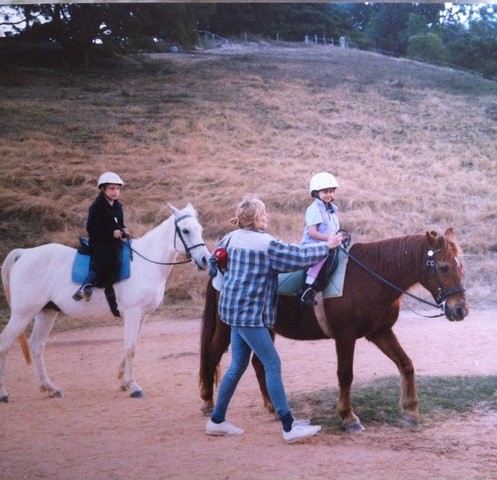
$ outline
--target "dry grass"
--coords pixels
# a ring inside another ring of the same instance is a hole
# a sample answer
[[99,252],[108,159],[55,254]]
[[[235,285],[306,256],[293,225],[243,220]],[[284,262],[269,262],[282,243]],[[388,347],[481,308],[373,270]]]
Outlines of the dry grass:
[[[300,239],[305,208],[311,200],[306,189],[312,173],[327,169],[337,176],[340,186],[336,200],[341,212],[342,226],[351,232],[355,241],[366,241],[431,230],[443,231],[451,225],[467,257],[466,280],[471,305],[489,306],[497,303],[495,261],[497,233],[495,189],[497,165],[496,84],[464,73],[371,54],[328,47],[294,48],[220,48],[209,54],[158,54],[85,75],[56,71],[0,68],[0,158],[2,169],[0,180],[0,261],[12,247],[26,247],[53,241],[73,245],[83,232],[87,209],[96,194],[95,181],[101,171],[116,170],[128,184],[122,195],[128,225],[137,237],[167,217],[166,201],[182,208],[190,200],[199,212],[210,248],[227,229],[237,201],[247,194],[259,195],[268,205],[272,233],[292,242]],[[176,315],[197,316],[201,310],[205,275],[184,266],[174,268],[165,305]]]

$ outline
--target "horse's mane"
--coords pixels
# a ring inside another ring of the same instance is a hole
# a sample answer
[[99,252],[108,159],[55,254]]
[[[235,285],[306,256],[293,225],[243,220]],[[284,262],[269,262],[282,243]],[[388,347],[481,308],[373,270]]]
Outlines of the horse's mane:
[[[361,259],[369,265],[375,265],[387,259],[398,258],[402,252],[412,252],[419,253],[418,259],[426,236],[419,234],[415,234],[399,237],[391,238],[373,242],[361,243],[354,243],[351,249],[352,254],[360,255]],[[405,255],[401,256],[407,260]]]
[[[176,217],[172,214],[169,216],[159,224],[151,228],[151,229],[144,233],[141,239],[146,239],[152,235],[156,231],[161,228],[166,228],[166,224],[173,222]],[[198,214],[194,207],[190,204],[189,204],[182,209],[177,209],[179,217],[183,215],[189,214],[198,220]]]

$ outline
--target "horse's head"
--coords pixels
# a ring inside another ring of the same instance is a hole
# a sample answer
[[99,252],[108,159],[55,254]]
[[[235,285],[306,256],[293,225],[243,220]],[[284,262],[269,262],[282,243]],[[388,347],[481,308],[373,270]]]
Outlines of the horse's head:
[[197,212],[189,202],[184,209],[180,210],[176,208],[172,205],[168,204],[174,216],[175,226],[175,240],[174,244],[176,250],[184,252],[189,258],[193,259],[200,270],[206,269],[210,253],[206,247],[202,235],[202,227],[198,220]]
[[454,240],[453,228],[448,228],[443,236],[433,232],[426,232],[426,250],[423,257],[426,267],[426,273],[421,284],[431,292],[435,300],[439,305],[444,306],[444,313],[448,320],[453,321],[459,321],[464,319],[469,313],[469,308],[467,304],[462,283],[462,271],[463,267],[461,250]]

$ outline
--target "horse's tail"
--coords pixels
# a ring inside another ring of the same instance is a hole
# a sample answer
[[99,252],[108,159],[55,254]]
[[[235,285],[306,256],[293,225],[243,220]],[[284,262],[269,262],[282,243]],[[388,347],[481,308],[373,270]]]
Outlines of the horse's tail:
[[31,360],[30,349],[28,341],[25,332],[23,332],[18,338],[26,363],[29,365],[31,364]]
[[[202,399],[205,388],[208,388],[207,384],[210,383],[208,379],[211,373],[212,365],[210,353],[210,345],[216,330],[217,306],[217,291],[212,285],[212,280],[210,277],[207,286],[205,304],[203,314],[201,329],[199,383],[202,393]],[[219,365],[217,365],[214,374],[214,384],[217,385],[219,380]]]
[[[1,275],[4,292],[6,300],[10,307],[11,300],[10,277],[11,272],[14,265],[19,259],[25,249],[13,249],[6,257],[2,265],[1,271]],[[18,338],[27,364],[31,364],[31,358],[29,346],[25,333],[23,332]]]
[[7,302],[10,307],[10,276],[12,269],[14,265],[21,256],[24,249],[15,249],[8,253],[8,254],[4,260],[1,270],[2,284],[3,284],[4,292]]

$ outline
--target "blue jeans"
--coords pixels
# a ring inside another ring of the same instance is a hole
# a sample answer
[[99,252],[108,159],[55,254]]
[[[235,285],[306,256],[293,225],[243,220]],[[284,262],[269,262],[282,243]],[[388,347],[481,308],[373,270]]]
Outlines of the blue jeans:
[[264,327],[231,327],[232,358],[231,363],[222,380],[220,385],[217,402],[212,417],[213,421],[220,422],[224,421],[229,403],[234,393],[238,383],[249,364],[251,351],[259,357],[264,367],[267,387],[269,395],[279,419],[290,412],[282,382],[281,367],[281,362],[272,340],[268,329]]

